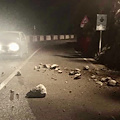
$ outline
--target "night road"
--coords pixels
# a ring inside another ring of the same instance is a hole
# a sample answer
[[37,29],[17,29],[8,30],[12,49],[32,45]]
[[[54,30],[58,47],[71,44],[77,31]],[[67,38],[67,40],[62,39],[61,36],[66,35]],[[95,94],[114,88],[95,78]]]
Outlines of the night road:
[[[20,60],[20,59],[9,58],[9,59],[5,58],[0,60],[0,74],[1,72],[0,81],[1,85],[0,86],[0,120],[120,120],[120,89],[118,86],[114,87],[108,86],[105,82],[101,86],[95,83],[95,78],[94,80],[90,77],[94,74],[97,79],[107,76],[115,77],[117,81],[119,79],[114,72],[110,71],[103,70],[104,66],[95,64],[93,60],[89,59],[82,58],[75,52],[74,48],[75,40],[62,40],[60,41],[45,41],[31,45],[29,53],[28,58]],[[45,98],[25,98],[26,94],[33,88],[39,84],[43,84],[47,90],[47,94]],[[58,64],[62,72],[63,73],[58,73],[57,71],[48,69],[43,67],[44,64]],[[81,79],[74,79],[74,75],[69,75],[70,70],[76,69],[75,68],[81,69]],[[34,70],[34,66],[40,65],[40,71]],[[19,68],[21,72],[21,76],[15,76],[17,71],[19,71]],[[83,67],[87,65],[89,66],[89,70],[83,70]],[[11,96],[11,90],[14,90]],[[10,81],[7,84],[6,81]]]

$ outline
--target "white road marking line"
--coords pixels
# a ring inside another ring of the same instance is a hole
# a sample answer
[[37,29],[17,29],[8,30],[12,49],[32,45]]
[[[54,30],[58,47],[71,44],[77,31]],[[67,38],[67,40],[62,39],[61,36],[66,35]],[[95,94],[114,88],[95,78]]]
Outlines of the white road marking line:
[[8,83],[16,74],[24,65],[25,67],[25,65],[37,52],[42,48],[37,49],[30,57],[27,57],[29,58],[25,60],[22,64],[22,65],[19,66],[13,73],[0,84],[0,90],[5,86],[8,84]]

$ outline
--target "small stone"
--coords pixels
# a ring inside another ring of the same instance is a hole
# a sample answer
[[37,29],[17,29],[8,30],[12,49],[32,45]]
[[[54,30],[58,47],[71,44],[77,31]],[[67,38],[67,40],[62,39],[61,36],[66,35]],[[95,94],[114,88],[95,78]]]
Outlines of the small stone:
[[38,73],[40,70],[41,69],[37,69]]
[[54,69],[60,66],[56,64],[54,64],[50,66],[50,69]]
[[74,79],[80,79],[81,78],[81,74],[75,74]]
[[109,80],[108,83],[108,85],[112,86],[116,86],[117,82],[114,80]]
[[84,69],[85,70],[89,70],[89,66],[84,66],[83,70]]
[[65,109],[63,109],[63,112],[65,112]]
[[70,75],[75,75],[75,72],[74,71],[70,71],[69,74]]
[[38,65],[37,69],[40,69],[41,67],[42,66]]
[[94,75],[92,75],[91,78],[94,79],[97,77]]
[[72,93],[72,91],[69,91],[69,93]]
[[34,88],[27,93],[26,96],[28,98],[44,98],[46,96],[47,92],[46,87],[42,84],[40,84]]
[[65,81],[66,85],[68,82],[69,81]]
[[37,70],[37,66],[34,66],[34,70]]
[[43,65],[43,63],[38,64],[41,65]]
[[4,76],[5,73],[3,72],[2,71],[1,76]]
[[102,82],[106,82],[107,80],[107,78],[101,78],[100,82],[101,81]]
[[17,76],[21,76],[21,71],[18,71],[16,75]]
[[19,93],[16,93],[16,98],[19,99]]
[[47,64],[43,65],[43,68],[51,69],[50,68],[51,65],[50,64]]
[[96,84],[100,84],[98,85],[103,86],[103,83],[101,81],[97,81]]
[[112,78],[111,77],[107,77],[106,80],[109,81],[107,80],[112,80]]
[[60,69],[56,68],[55,67],[55,71],[58,71]]
[[14,90],[10,90],[10,93],[14,93]]
[[99,80],[95,79],[93,80],[96,82]]
[[82,71],[78,68],[75,68],[74,71],[80,72]]
[[58,70],[58,73],[62,73],[62,71],[60,70]]

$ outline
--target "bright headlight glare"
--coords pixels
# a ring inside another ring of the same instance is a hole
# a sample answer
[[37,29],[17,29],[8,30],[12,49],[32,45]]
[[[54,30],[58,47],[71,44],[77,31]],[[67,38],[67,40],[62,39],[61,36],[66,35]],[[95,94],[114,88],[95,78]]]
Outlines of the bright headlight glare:
[[16,43],[13,43],[9,44],[9,50],[14,51],[18,51],[19,49],[19,45]]

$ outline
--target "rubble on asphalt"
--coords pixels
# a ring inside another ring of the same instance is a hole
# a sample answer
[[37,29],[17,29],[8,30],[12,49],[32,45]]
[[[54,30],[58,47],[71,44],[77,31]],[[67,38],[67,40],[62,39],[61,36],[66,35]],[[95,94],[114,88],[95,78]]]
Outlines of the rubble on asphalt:
[[96,79],[96,76],[94,75],[91,76],[92,79]]
[[70,71],[69,74],[70,75],[80,74],[81,70],[77,68],[75,68],[75,69]]
[[111,79],[112,80],[108,80],[108,85],[111,86],[116,86],[117,84],[117,82],[116,81]]
[[16,76],[21,76],[21,74],[22,76],[21,71],[18,71],[16,74]]
[[83,70],[89,70],[89,66],[84,66]]
[[44,64],[43,67],[44,68],[50,69],[51,65],[49,64]]
[[100,81],[96,81],[96,85],[97,84],[101,86],[103,86],[103,83]]
[[31,90],[26,94],[26,98],[44,98],[46,96],[47,92],[46,87],[42,84],[40,84]]
[[38,67],[36,66],[34,66],[34,70],[37,70]]
[[58,73],[62,73],[62,71],[60,70],[58,70]]
[[75,74],[74,79],[80,79],[81,78],[81,74],[79,73],[80,74]]
[[55,69],[60,66],[56,64],[54,64],[50,66],[50,69]]

